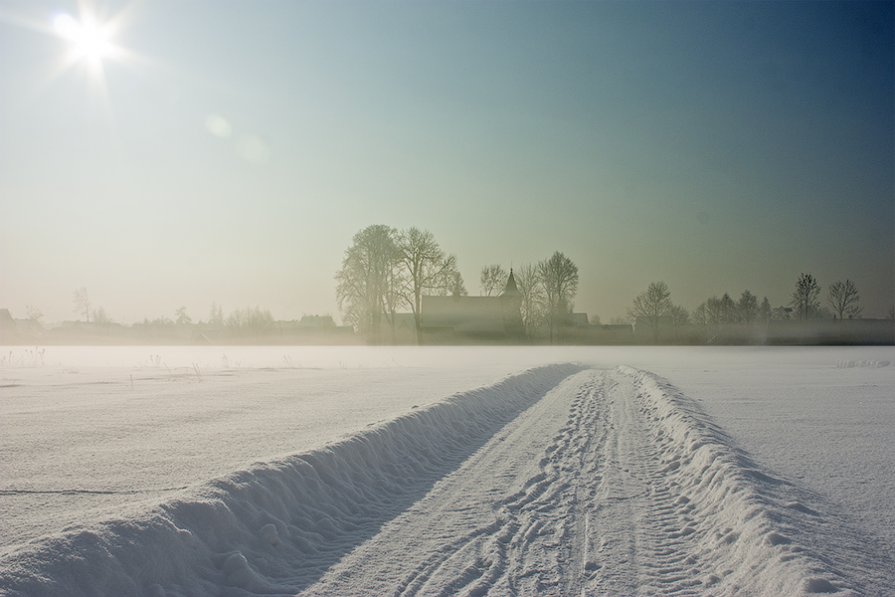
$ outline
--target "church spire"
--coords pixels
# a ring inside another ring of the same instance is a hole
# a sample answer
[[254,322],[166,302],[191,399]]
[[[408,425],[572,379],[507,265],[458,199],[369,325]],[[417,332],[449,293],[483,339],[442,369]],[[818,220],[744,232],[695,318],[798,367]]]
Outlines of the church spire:
[[501,296],[514,296],[519,294],[514,275],[512,267],[509,274],[507,279],[506,284]]

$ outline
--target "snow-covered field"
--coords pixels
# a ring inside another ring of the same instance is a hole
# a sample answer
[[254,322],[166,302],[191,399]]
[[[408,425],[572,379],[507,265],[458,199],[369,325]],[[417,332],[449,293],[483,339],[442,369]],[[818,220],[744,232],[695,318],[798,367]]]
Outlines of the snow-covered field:
[[50,347],[44,352],[7,346],[0,355],[0,595],[236,595],[527,594],[684,595],[895,594],[895,353],[892,347],[828,348],[582,348]]

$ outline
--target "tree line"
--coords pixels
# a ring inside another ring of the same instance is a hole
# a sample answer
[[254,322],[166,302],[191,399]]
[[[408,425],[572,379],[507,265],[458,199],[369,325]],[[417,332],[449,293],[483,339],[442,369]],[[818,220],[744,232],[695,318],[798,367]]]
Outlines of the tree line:
[[[213,301],[207,322],[198,324],[213,329],[226,329],[232,333],[253,334],[268,331],[274,327],[274,319],[270,311],[257,306],[233,310],[225,318],[223,308]],[[98,326],[110,325],[114,323],[111,317],[103,307],[92,308],[87,289],[83,287],[74,291],[73,301],[74,312],[83,319],[83,323],[91,323]],[[134,326],[149,329],[161,330],[187,327],[195,324],[184,305],[175,310],[174,317],[161,316],[153,319],[144,318],[143,322],[134,323]],[[29,305],[28,310],[29,319],[38,322],[44,315],[38,310]]]
[[724,324],[750,324],[775,320],[796,319],[803,320],[823,318],[850,319],[860,317],[863,310],[859,292],[854,282],[848,279],[831,283],[826,296],[829,309],[821,303],[821,288],[813,274],[802,273],[797,279],[788,304],[772,308],[766,296],[759,302],[757,296],[746,289],[736,301],[726,291],[721,297],[713,296],[702,302],[690,313],[684,308],[671,302],[671,292],[664,281],[652,282],[644,292],[635,297],[629,316],[635,321],[645,322],[651,328],[654,338],[658,339],[660,325],[666,321],[673,327],[679,327],[690,323],[698,325],[710,330]]
[[[444,251],[431,232],[412,227],[403,231],[386,225],[371,225],[357,232],[345,252],[341,266],[335,277],[337,282],[336,295],[344,320],[360,332],[378,341],[386,325],[394,330],[396,315],[403,309],[409,309],[412,314],[417,342],[422,340],[422,298],[423,294],[438,296],[464,296],[468,294],[455,256]],[[538,328],[545,327],[552,341],[565,316],[571,311],[578,284],[578,267],[558,250],[549,258],[535,264],[525,264],[514,270],[513,274],[521,303],[521,315],[524,332],[530,335]],[[508,273],[501,265],[489,265],[482,268],[480,280],[483,295],[498,295],[507,283]]]

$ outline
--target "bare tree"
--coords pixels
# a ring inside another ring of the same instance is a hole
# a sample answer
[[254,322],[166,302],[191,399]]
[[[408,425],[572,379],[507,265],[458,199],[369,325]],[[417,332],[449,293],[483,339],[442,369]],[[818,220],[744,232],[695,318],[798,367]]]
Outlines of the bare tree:
[[706,302],[702,302],[697,307],[692,313],[691,317],[694,324],[705,327],[709,326],[709,319],[707,307]]
[[112,323],[112,319],[106,311],[102,306],[100,306],[92,312],[93,322],[99,325],[107,325]]
[[482,268],[480,277],[480,281],[482,292],[485,296],[491,296],[492,293],[497,294],[505,287],[508,276],[506,271],[500,264],[492,264]]
[[736,304],[736,310],[738,315],[738,319],[744,323],[750,324],[757,319],[759,310],[757,297],[748,290],[744,290]]
[[392,337],[392,343],[395,343],[395,332],[396,316],[399,306],[408,301],[408,289],[411,286],[408,274],[400,266],[400,251],[397,247],[397,236],[396,238],[396,253],[394,262],[391,268],[386,272],[386,280],[385,291],[382,310],[383,315],[390,328]]
[[210,310],[209,321],[208,323],[213,327],[220,328],[224,326],[224,318],[222,306],[218,305],[216,302],[213,302]]
[[813,316],[819,312],[820,306],[818,297],[820,293],[820,287],[813,275],[802,273],[799,277],[792,295],[791,305],[798,314],[799,319],[807,319]]
[[525,334],[530,337],[534,331],[544,320],[546,297],[537,265],[525,264],[515,270],[514,276],[521,299],[521,313]]
[[238,309],[230,313],[226,321],[226,325],[232,334],[250,335],[262,334],[269,331],[273,327],[274,321],[273,317],[269,310],[257,306],[253,308]]
[[690,315],[686,308],[682,306],[672,304],[669,310],[668,314],[671,320],[672,325],[676,328],[689,324]]
[[737,305],[729,294],[725,292],[720,301],[720,314],[722,323],[734,323],[738,321]]
[[178,326],[184,326],[188,325],[192,323],[192,319],[187,313],[185,305],[176,309],[175,316],[175,321]]
[[723,300],[715,296],[713,296],[705,301],[706,311],[706,320],[709,325],[716,326],[724,321],[725,306]]
[[650,283],[646,291],[635,297],[630,314],[634,320],[646,320],[649,324],[653,331],[654,341],[658,341],[659,326],[661,318],[667,315],[673,305],[670,299],[670,291],[664,281]]
[[681,328],[689,323],[690,319],[690,315],[687,309],[683,306],[672,304],[668,312],[668,316],[671,322],[675,338],[679,338],[679,332]]
[[387,310],[395,284],[393,275],[400,256],[396,242],[397,230],[385,225],[371,225],[361,230],[353,237],[351,246],[346,250],[342,265],[336,275],[337,285],[337,298],[345,319],[358,330],[369,335],[374,341],[378,341],[383,317]]
[[545,315],[548,323],[550,342],[554,341],[556,329],[569,314],[574,297],[577,292],[579,276],[577,266],[567,257],[557,250],[550,258],[539,263],[537,269],[543,289],[545,298]]
[[859,316],[862,311],[859,294],[855,284],[851,280],[847,279],[843,282],[835,282],[829,288],[829,301],[836,315],[840,320],[846,318],[851,319]]
[[82,287],[74,292],[74,296],[73,300],[74,304],[74,312],[80,315],[83,315],[85,322],[90,322],[90,303],[88,293],[86,287]]
[[711,343],[720,331],[719,326],[721,319],[721,299],[713,296],[700,304],[693,312],[691,318],[694,324],[698,325],[703,328],[703,333],[706,343]]
[[458,271],[453,271],[453,278],[450,290],[451,294],[456,297],[468,295],[461,273]]
[[410,307],[414,317],[417,342],[421,342],[421,300],[424,290],[433,294],[446,294],[456,282],[456,258],[452,255],[446,255],[429,231],[422,231],[414,227],[400,233],[396,240],[399,253],[399,262],[403,272],[403,285],[399,286],[403,298]]
[[767,297],[764,297],[759,307],[758,314],[759,319],[763,322],[767,323],[771,319],[771,315],[772,311],[770,303]]
[[31,322],[35,323],[39,323],[39,321],[44,315],[42,311],[38,308],[31,305],[26,305],[26,311],[27,317]]

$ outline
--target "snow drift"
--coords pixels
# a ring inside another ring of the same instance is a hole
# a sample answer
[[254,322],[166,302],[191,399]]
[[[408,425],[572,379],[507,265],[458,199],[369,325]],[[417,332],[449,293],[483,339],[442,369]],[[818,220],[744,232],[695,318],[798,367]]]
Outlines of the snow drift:
[[822,593],[842,595],[873,594],[882,587],[895,591],[892,578],[885,578],[892,562],[870,555],[861,543],[866,539],[841,518],[830,513],[834,508],[820,497],[762,469],[701,409],[700,405],[657,375],[623,366],[618,371],[633,378],[637,399],[662,462],[662,469],[675,504],[663,514],[679,528],[678,535],[687,538],[689,554],[678,553],[676,559],[703,564],[714,562],[711,575],[698,579],[706,592],[723,595],[750,594],[802,595]]
[[498,430],[544,396],[563,379],[583,368],[567,364],[536,368],[508,378],[492,386],[461,393],[318,450],[255,466],[209,483],[200,490],[158,506],[139,518],[109,521],[100,526],[51,537],[7,554],[0,563],[0,593],[12,596],[67,595],[144,595],[151,596],[293,594],[312,583],[334,562],[424,495],[435,482],[455,468]]

